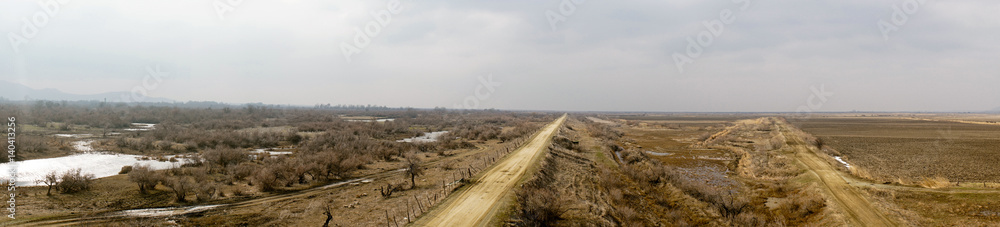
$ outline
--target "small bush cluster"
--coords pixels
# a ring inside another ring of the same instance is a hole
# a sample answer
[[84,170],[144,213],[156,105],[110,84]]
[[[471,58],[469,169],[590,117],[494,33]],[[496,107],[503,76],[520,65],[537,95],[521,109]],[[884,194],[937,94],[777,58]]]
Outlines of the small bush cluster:
[[559,171],[552,162],[553,157],[549,154],[538,173],[529,181],[521,186],[516,192],[516,200],[517,208],[512,219],[514,219],[518,226],[551,226],[556,224],[563,219],[562,215],[567,212],[569,208],[565,206],[563,199],[560,195],[559,189],[551,186],[555,180],[554,175]]
[[59,178],[57,185],[58,190],[63,193],[71,194],[90,190],[93,182],[95,178],[94,174],[86,174],[82,172],[82,169],[78,168],[76,169],[70,170],[62,174]]

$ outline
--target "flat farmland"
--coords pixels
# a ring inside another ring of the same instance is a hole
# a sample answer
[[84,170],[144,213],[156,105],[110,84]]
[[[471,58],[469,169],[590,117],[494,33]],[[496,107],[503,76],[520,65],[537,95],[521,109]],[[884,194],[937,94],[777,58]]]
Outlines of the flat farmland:
[[1000,126],[993,125],[964,123],[951,121],[932,121],[920,119],[908,119],[888,117],[819,117],[806,120],[792,118],[791,122],[803,130],[816,136],[823,140],[824,144],[840,152],[848,162],[868,171],[871,176],[879,180],[890,181],[906,180],[910,181],[934,177],[943,177],[952,182],[1000,182],[1000,139]]
[[631,120],[639,120],[649,122],[672,122],[692,124],[703,123],[724,123],[742,119],[749,119],[767,116],[762,114],[748,114],[726,113],[658,113],[654,114],[619,114],[607,115],[605,116],[612,119]]

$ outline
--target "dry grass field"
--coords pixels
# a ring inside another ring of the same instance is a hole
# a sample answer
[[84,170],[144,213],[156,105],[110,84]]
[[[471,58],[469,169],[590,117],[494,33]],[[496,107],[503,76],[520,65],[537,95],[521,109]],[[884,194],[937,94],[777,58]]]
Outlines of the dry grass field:
[[[792,155],[797,150],[785,145],[784,135],[779,129],[780,121],[776,118],[757,118],[758,116],[732,114],[668,114],[663,115],[603,115],[604,121],[593,121],[588,128],[593,139],[605,143],[604,153],[615,159],[620,174],[615,183],[607,184],[601,188],[610,190],[613,217],[622,219],[615,224],[626,226],[697,226],[836,225],[846,223],[837,210],[826,208],[833,206],[815,183],[819,181],[794,162]],[[617,135],[607,131],[620,131]],[[601,171],[601,177],[609,174]]]
[[[37,107],[22,105],[0,106],[18,111],[24,108],[36,108],[34,118],[21,126],[29,137],[18,136],[18,161],[29,158],[38,163],[33,166],[99,163],[114,170],[92,174],[93,167],[81,168],[84,174],[52,173],[44,182],[55,187],[50,194],[47,186],[21,186],[17,188],[17,219],[0,220],[0,226],[48,225],[150,226],[320,226],[325,223],[342,226],[367,226],[409,223],[456,190],[477,181],[476,176],[522,144],[540,127],[556,117],[549,114],[493,112],[454,112],[405,109],[370,111],[323,109],[281,109],[249,105],[239,109],[226,108],[212,109],[116,106],[100,109],[130,111],[133,119],[100,119],[98,110],[78,103]],[[62,156],[91,153],[90,145],[103,156],[125,157],[125,160],[60,162]],[[359,112],[393,121],[345,121],[334,116]],[[147,159],[163,159],[164,165],[156,168],[134,164]],[[161,157],[167,154],[183,155],[172,164]],[[423,135],[425,141],[409,142],[403,139]],[[138,125],[156,125],[140,130],[129,130]],[[135,163],[122,154],[136,155]],[[263,152],[272,148],[281,152]]]
[[823,143],[842,154],[847,162],[866,170],[876,180],[890,182],[916,182],[928,178],[942,177],[953,183],[978,182],[1000,183],[1000,140],[1000,126],[963,123],[951,121],[933,121],[876,117],[824,117],[805,120],[791,120],[793,124],[798,125],[801,129],[822,139]]
[[[570,115],[551,139],[551,145],[538,147],[545,153],[540,163],[533,164],[487,215],[489,225],[524,226],[859,226],[869,225],[936,226],[995,226],[1000,223],[1000,156],[1000,126],[990,125],[988,116],[963,117],[959,115],[819,115],[807,120],[748,114],[625,114],[621,115]],[[403,226],[419,219],[445,201],[454,200],[454,192],[468,192],[497,163],[510,158],[506,155],[524,143],[547,119],[539,118],[500,127],[479,127],[474,124],[449,126],[467,145],[459,147],[412,147],[416,152],[392,153],[384,159],[376,158],[331,180],[292,181],[267,191],[258,179],[217,184],[217,192],[203,201],[197,191],[176,196],[166,183],[156,185],[147,195],[124,174],[94,180],[94,189],[77,194],[59,193],[47,197],[45,187],[25,187],[20,193],[25,202],[19,206],[23,219],[1,223],[5,225],[92,224],[106,226],[323,226]],[[237,135],[253,136],[255,132],[286,133],[292,127],[271,125],[240,128]],[[330,146],[302,141],[292,149],[296,155],[310,149],[330,150]],[[445,126],[415,122],[403,128],[433,131]],[[387,142],[411,135],[408,131],[384,135]],[[421,173],[412,178],[406,172],[414,162]],[[209,174],[205,179],[224,178],[224,171]],[[387,123],[352,122],[374,128]],[[299,130],[329,126],[298,124]],[[306,137],[304,141],[316,140],[328,132]],[[133,210],[143,208],[163,208],[169,211]],[[853,167],[847,168],[834,158],[839,157]],[[180,176],[171,169],[161,173]]]
[[[666,196],[690,198],[675,206],[704,212],[705,217],[720,222],[699,222],[695,219],[684,220],[686,224],[743,226],[759,219],[790,226],[815,225],[989,226],[997,224],[1000,191],[996,190],[994,163],[998,163],[994,144],[1000,135],[993,125],[963,122],[961,117],[909,116],[896,115],[855,117],[826,115],[787,123],[781,118],[748,116],[742,117],[724,116],[630,115],[626,116],[600,116],[615,124],[624,136],[615,142],[622,146],[620,161],[624,175],[635,181],[638,188],[672,188],[681,194],[660,194]],[[735,192],[733,200],[746,205],[736,216],[728,216],[717,202],[717,195],[725,191]],[[653,187],[658,171],[663,171],[668,183]],[[833,158],[839,157],[861,171],[851,171]],[[855,177],[850,173],[857,173],[875,181]],[[943,150],[951,153],[939,154]]]
[[623,149],[619,144],[623,134],[618,130],[621,125],[602,121],[592,121],[582,117],[568,119],[560,134],[555,137],[543,163],[535,175],[516,191],[517,197],[513,206],[506,214],[506,222],[497,223],[512,226],[710,226],[718,226],[722,223],[710,205],[691,196],[666,181],[665,169],[652,166],[656,161],[636,151],[626,151],[631,162],[623,162],[616,157]]
[[[987,123],[998,116],[942,114],[938,115],[896,115],[866,116],[822,115],[809,119],[794,119],[790,121],[818,137],[826,154],[839,155],[852,166],[850,173],[861,178],[846,177],[855,186],[861,188],[867,198],[881,210],[904,225],[917,226],[1000,226],[1000,184],[997,184],[1000,174],[998,167],[1000,150],[1000,127]],[[862,178],[875,179],[870,181]]]

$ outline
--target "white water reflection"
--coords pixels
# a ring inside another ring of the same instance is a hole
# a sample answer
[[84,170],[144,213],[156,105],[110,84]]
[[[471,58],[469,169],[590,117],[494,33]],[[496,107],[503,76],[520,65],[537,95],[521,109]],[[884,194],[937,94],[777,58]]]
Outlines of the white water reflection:
[[840,156],[835,156],[834,159],[843,164],[849,169],[851,168],[851,165],[843,160]]
[[344,121],[351,122],[388,122],[396,120],[391,118],[386,118],[384,119],[378,119],[374,120],[368,119],[347,119]]
[[[16,168],[17,174],[16,184],[19,186],[34,186],[41,185],[35,181],[43,179],[46,174],[50,172],[55,171],[60,174],[73,169],[80,168],[85,173],[93,174],[98,178],[117,175],[123,166],[141,164],[148,165],[154,169],[166,169],[178,164],[179,166],[182,162],[167,162],[152,160],[141,160],[144,156],[122,154],[118,154],[107,152],[90,152],[61,157],[21,161],[0,164],[0,171],[7,174],[12,168]],[[5,174],[2,177],[3,180],[9,180],[9,175]]]
[[436,142],[440,136],[441,136],[447,133],[449,131],[436,131],[438,132],[433,132],[425,133],[421,136],[403,139],[401,140],[397,140],[397,142]]
[[285,155],[290,155],[294,153],[291,151],[279,151],[278,152],[276,148],[263,148],[261,149],[255,149],[249,152],[249,158],[252,159],[258,159],[260,154],[262,154],[266,153],[272,158],[278,158],[278,156]]
[[133,128],[129,128],[123,130],[125,131],[149,131],[155,129],[156,124],[148,123],[131,123],[132,127]]
[[[73,169],[80,168],[83,173],[88,173],[93,174],[98,178],[117,175],[120,171],[122,167],[130,165],[134,166],[138,164],[148,165],[154,169],[166,169],[176,165],[180,165],[184,159],[178,158],[178,162],[160,161],[146,157],[137,155],[118,154],[111,152],[95,152],[91,146],[92,141],[89,140],[85,141],[76,141],[72,142],[73,148],[83,153],[62,157],[21,161],[10,163],[4,163],[0,164],[0,170],[4,173],[9,173],[13,167],[17,172],[16,184],[19,186],[34,186],[43,185],[35,181],[42,180],[47,173],[54,171],[60,174]],[[3,174],[1,179],[5,180],[9,180],[10,174]]]
[[90,140],[86,140],[88,141],[75,141],[71,143],[72,147],[76,150],[82,152],[91,152],[94,150],[93,149],[90,144],[94,142]]
[[667,156],[672,155],[672,153],[662,152],[646,151],[644,152],[650,155],[657,156]]
[[94,136],[91,134],[55,134],[53,135],[57,137],[68,138],[81,138]]

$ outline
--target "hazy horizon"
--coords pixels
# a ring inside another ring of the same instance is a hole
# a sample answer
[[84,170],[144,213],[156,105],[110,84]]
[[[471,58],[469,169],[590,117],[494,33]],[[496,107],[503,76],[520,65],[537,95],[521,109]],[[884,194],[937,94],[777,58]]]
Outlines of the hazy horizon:
[[4,2],[0,8],[0,29],[8,39],[0,48],[0,79],[38,89],[51,88],[74,94],[142,91],[150,96],[182,101],[208,101],[310,106],[317,104],[368,104],[394,107],[585,111],[664,112],[830,112],[853,111],[906,112],[976,112],[1000,108],[1000,77],[995,59],[1000,58],[1000,1],[930,1],[900,0],[816,2],[739,0],[714,2],[505,1],[495,2],[399,1],[398,9],[389,1],[303,1],[292,3],[245,1],[154,1],[144,2],[43,0]]

